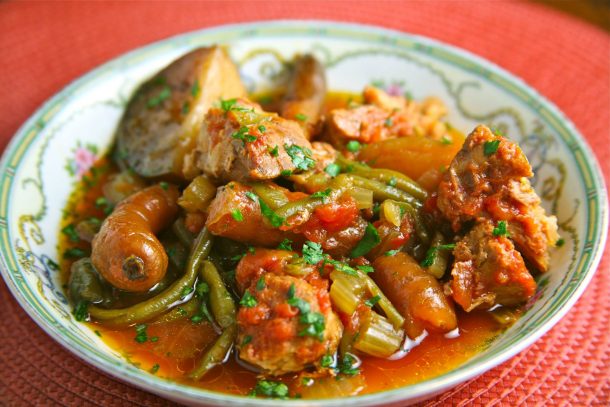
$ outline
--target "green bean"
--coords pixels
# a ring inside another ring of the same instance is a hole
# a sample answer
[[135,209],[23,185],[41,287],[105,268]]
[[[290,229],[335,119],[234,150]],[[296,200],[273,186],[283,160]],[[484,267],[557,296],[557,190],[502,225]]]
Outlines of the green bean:
[[[316,197],[308,196],[308,197],[298,200],[290,202],[277,209],[276,214],[286,219],[299,213],[306,215],[312,212],[316,207],[325,203],[327,201],[321,197]],[[342,174],[338,176],[329,184],[331,191],[327,199],[335,199],[344,193],[350,187],[350,181],[346,175]]]
[[199,380],[208,373],[211,369],[225,361],[231,351],[237,332],[237,326],[234,324],[228,326],[216,340],[209,350],[207,350],[196,366],[188,375],[188,377],[195,380]]
[[365,164],[350,160],[339,154],[336,161],[343,167],[346,172],[366,178],[373,179],[386,183],[395,182],[395,187],[422,201],[427,198],[427,192],[418,184],[408,176],[400,172],[388,169],[379,169],[371,168]]
[[288,198],[286,197],[284,192],[280,189],[270,187],[268,183],[252,183],[251,186],[255,193],[270,207],[275,210],[289,202]]
[[416,233],[421,242],[427,245],[430,243],[430,236],[418,210],[409,204],[404,202],[399,202],[393,201],[398,205],[410,216],[414,223]]
[[155,323],[166,323],[191,316],[196,313],[199,306],[199,299],[193,296],[190,300],[183,304],[179,306],[172,309],[155,320]]
[[374,200],[382,201],[387,199],[391,199],[397,201],[405,202],[417,208],[421,208],[422,203],[416,199],[416,198],[402,190],[393,187],[381,182],[356,175],[349,174],[349,176],[355,186],[368,189],[373,191]]
[[380,181],[387,184],[395,181],[395,187],[413,196],[417,199],[421,201],[425,200],[427,197],[427,192],[414,181],[405,175],[399,172],[387,169],[368,169],[366,170],[355,170],[353,174]]
[[[424,269],[433,276],[438,279],[442,278],[447,268],[449,257],[451,251],[447,250],[436,250],[436,252],[432,264],[428,267]],[[431,247],[440,246],[446,243],[444,236],[440,232],[436,232],[432,240],[430,245]]]
[[172,230],[180,242],[186,247],[190,249],[192,245],[195,238],[195,235],[186,228],[183,217],[179,217],[172,225]]
[[190,254],[187,268],[185,274],[178,280],[173,283],[169,288],[158,295],[147,300],[127,308],[119,309],[105,309],[93,306],[89,306],[89,312],[91,316],[98,320],[103,321],[109,325],[121,326],[144,322],[156,317],[167,311],[171,306],[182,298],[184,290],[193,286],[199,269],[203,261],[209,254],[212,244],[212,237],[205,227],[196,238]]
[[201,278],[208,284],[210,290],[209,297],[210,306],[216,323],[222,328],[226,328],[235,323],[236,308],[232,298],[225,286],[225,285],[216,267],[209,261],[204,261],[203,266],[200,271]]

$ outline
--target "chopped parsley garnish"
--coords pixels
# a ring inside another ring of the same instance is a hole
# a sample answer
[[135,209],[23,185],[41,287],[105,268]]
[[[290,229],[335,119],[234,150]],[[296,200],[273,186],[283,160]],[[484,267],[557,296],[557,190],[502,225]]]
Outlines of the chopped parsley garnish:
[[387,117],[389,118],[385,119],[384,124],[385,127],[391,127],[393,124],[393,119],[391,117]]
[[160,339],[158,338],[160,337],[154,336],[148,339],[150,340],[148,341],[152,342],[156,342]]
[[303,170],[307,170],[311,168],[315,165],[315,160],[311,156],[311,152],[309,149],[293,144],[291,145],[285,144],[284,147],[287,153],[290,157],[294,166],[298,169]]
[[257,301],[255,297],[251,295],[249,291],[246,291],[239,303],[241,305],[248,308],[251,308],[257,305]]
[[193,84],[191,88],[191,94],[193,97],[197,97],[200,93],[200,86],[199,81],[200,80],[196,79]]
[[242,212],[238,209],[236,209],[231,212],[231,214],[232,218],[237,221],[241,223],[244,219]]
[[306,327],[297,334],[300,336],[309,336],[317,338],[321,342],[324,336],[325,324],[324,316],[318,312],[311,312],[310,304],[306,301],[295,296],[296,292],[296,288],[293,282],[290,287],[287,294],[288,298],[287,303],[292,306],[298,309],[301,315],[298,321]]
[[303,246],[302,251],[304,260],[310,264],[315,265],[324,260],[324,256],[321,244],[310,241],[306,241]]
[[378,232],[374,226],[370,223],[368,223],[363,237],[358,243],[356,247],[350,252],[350,257],[354,258],[366,255],[368,253],[377,245],[381,242],[381,239]]
[[74,224],[70,224],[62,228],[62,233],[68,237],[70,241],[75,242],[79,242],[80,238],[77,232],[76,231]]
[[282,170],[280,173],[281,176],[288,177],[292,175],[292,171],[290,170]]
[[327,354],[323,356],[320,361],[320,365],[325,368],[328,368],[332,366],[334,362],[334,358],[330,355]]
[[372,308],[373,307],[379,302],[381,298],[379,295],[376,295],[364,301],[364,304],[367,306]]
[[292,240],[286,238],[278,245],[277,249],[279,250],[283,250],[292,251]]
[[188,314],[186,310],[185,310],[181,307],[177,307],[177,311],[180,316],[186,316]]
[[277,157],[279,154],[279,148],[276,144],[276,146],[272,148],[269,148],[269,152],[273,157]]
[[65,251],[63,255],[65,259],[66,258],[72,259],[81,258],[87,256],[87,252],[85,250],[78,248],[70,248]]
[[498,150],[500,143],[501,140],[495,140],[491,141],[486,141],[484,144],[484,153],[487,157],[493,154]]
[[355,357],[348,353],[346,353],[339,361],[337,368],[338,373],[339,373],[351,376],[357,375],[360,372],[358,367],[355,367],[357,360]]
[[183,115],[185,115],[189,113],[190,109],[190,103],[187,101],[186,100],[183,104],[181,111]]
[[323,191],[318,191],[312,194],[311,197],[312,198],[321,198],[323,202],[326,202],[327,198],[331,196],[330,195],[332,191],[329,187],[328,189],[327,189]]
[[194,291],[194,288],[191,286],[187,286],[186,288],[185,286],[181,292],[181,298],[185,298],[186,297]]
[[167,191],[169,188],[169,183],[163,181],[159,183],[159,185],[162,189]]
[[324,170],[325,172],[332,177],[335,177],[340,173],[341,169],[339,165],[335,163],[330,163]]
[[564,246],[565,242],[565,239],[561,238],[559,238],[556,242],[555,246],[558,247],[560,247]]
[[265,289],[265,280],[263,276],[261,276],[257,281],[256,285],[256,289],[257,291],[261,291]]
[[493,236],[499,237],[502,236],[509,236],[509,233],[507,229],[507,222],[505,221],[498,221],[496,228],[495,226],[492,232]]
[[384,253],[384,255],[389,257],[394,255],[398,253],[401,250],[395,249],[394,250],[390,250]]
[[240,140],[242,141],[244,146],[245,146],[247,142],[253,142],[257,140],[257,137],[248,133],[249,129],[245,126],[243,126],[237,131],[235,132],[230,136],[234,139]]
[[346,146],[347,150],[353,153],[354,153],[360,150],[361,146],[361,145],[358,141],[354,140],[350,141],[349,141]]
[[370,273],[374,272],[374,268],[372,266],[368,265],[359,265],[355,267],[360,271],[367,274]]
[[264,125],[260,125],[256,128],[258,129],[260,133],[264,133],[266,131],[266,127]]
[[330,258],[326,258],[325,262],[332,265],[336,270],[344,273],[350,275],[357,275],[357,271],[346,263],[342,262]]
[[220,106],[222,110],[226,113],[232,110],[238,99],[234,98],[233,99],[223,100],[220,101]]
[[171,90],[169,86],[164,86],[162,90],[157,94],[157,96],[150,98],[147,102],[147,107],[150,108],[156,107],[162,103],[171,96]]
[[245,194],[249,199],[253,201],[258,202],[261,210],[262,215],[268,220],[273,227],[277,228],[284,224],[285,220],[284,218],[276,214],[271,207],[254,193],[248,190]]
[[284,399],[288,398],[288,394],[289,390],[287,385],[283,383],[264,380],[259,380],[256,384],[255,388],[248,394],[251,396],[264,396],[270,398],[277,398]]
[[252,336],[248,335],[245,335],[241,344],[241,346],[244,346],[250,343],[252,340],[253,339]]
[[113,207],[108,201],[105,197],[100,197],[95,200],[95,207],[99,209],[102,209],[105,215],[109,215],[112,211]]
[[89,314],[88,311],[88,302],[84,300],[82,300],[77,303],[73,312],[73,316],[75,317],[76,321],[82,322],[86,320],[87,319]]
[[135,328],[136,332],[135,341],[139,343],[143,343],[147,341],[148,340],[147,331],[146,333],[147,328],[147,324],[137,324]]
[[443,137],[441,139],[441,143],[447,145],[449,145],[453,143],[453,140],[450,138],[446,136],[448,135],[443,135]]
[[295,118],[300,121],[305,121],[309,118],[305,114],[299,113],[295,115]]
[[101,335],[100,331],[96,330],[94,332],[98,337],[102,337],[102,333]]
[[204,281],[197,283],[197,284],[195,288],[195,295],[199,298],[204,298],[210,291],[209,285],[205,282]]
[[395,187],[397,184],[397,179],[395,177],[391,177],[389,181],[387,183],[388,186]]
[[158,371],[160,367],[160,365],[156,363],[151,367],[152,368],[148,371],[152,374],[156,374]]
[[440,250],[452,250],[457,246],[453,243],[449,244],[434,246],[430,247],[427,251],[424,259],[420,263],[422,267],[429,267],[433,264],[436,259],[437,252]]
[[301,380],[301,384],[304,386],[308,386],[306,387],[313,385],[314,381],[314,379],[310,377],[304,377]]

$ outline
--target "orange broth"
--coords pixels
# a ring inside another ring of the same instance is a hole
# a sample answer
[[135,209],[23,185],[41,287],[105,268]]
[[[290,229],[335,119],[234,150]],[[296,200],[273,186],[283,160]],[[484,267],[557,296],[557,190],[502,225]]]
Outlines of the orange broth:
[[[209,345],[219,336],[208,322],[193,323],[188,316],[174,321],[161,323],[153,321],[147,324],[146,335],[150,339],[143,343],[135,341],[136,331],[134,326],[119,329],[106,327],[102,323],[92,322],[87,325],[111,348],[117,350],[125,356],[129,362],[142,369],[163,378],[214,391],[245,395],[253,389],[257,380],[257,374],[238,362],[234,355],[224,364],[215,368],[199,381],[188,380],[185,375],[191,370]],[[483,350],[506,327],[501,325],[487,312],[466,313],[458,310],[459,335],[453,338],[440,334],[431,334],[399,360],[389,360],[363,356],[360,368],[358,394],[364,394],[391,389],[433,378],[452,370]],[[102,196],[102,186],[109,176],[119,171],[106,156],[98,161],[86,175],[69,201],[64,214],[62,227],[93,216],[101,219],[105,216],[103,208],[95,201]],[[346,106],[349,100],[360,101],[360,96],[346,93],[330,93],[327,99],[326,110]],[[74,247],[90,252],[90,245],[82,242],[76,243],[60,232],[59,241],[59,254]],[[278,379],[290,385],[292,396],[298,389],[301,376],[293,374]],[[63,282],[67,283],[73,259],[60,256]]]

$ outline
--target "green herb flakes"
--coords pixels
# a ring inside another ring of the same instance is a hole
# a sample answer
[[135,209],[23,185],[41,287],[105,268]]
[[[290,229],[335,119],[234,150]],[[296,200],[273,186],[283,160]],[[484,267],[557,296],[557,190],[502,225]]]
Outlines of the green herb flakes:
[[394,250],[390,250],[385,252],[384,255],[389,257],[392,256],[393,256],[399,252],[401,250],[395,249]]
[[140,343],[144,343],[148,340],[147,331],[147,325],[145,324],[139,324],[135,326],[136,335],[135,338],[134,338],[136,342]]
[[329,197],[330,197],[332,191],[329,187],[328,189],[322,191],[318,191],[312,194],[311,197],[312,198],[321,198],[323,202],[326,202]]
[[286,238],[278,245],[277,249],[279,250],[283,250],[292,251],[292,240]]
[[241,345],[242,346],[244,346],[250,343],[252,340],[253,339],[252,336],[248,335],[245,335],[243,339]]
[[293,144],[291,145],[285,144],[284,147],[287,153],[290,157],[294,166],[298,169],[306,171],[311,168],[315,165],[315,160],[311,156],[311,152],[309,149]]
[[171,96],[171,90],[169,86],[164,86],[160,92],[154,97],[150,98],[147,102],[147,106],[149,109],[152,108],[159,106],[161,104]]
[[157,363],[155,363],[151,368],[149,371],[151,374],[156,374],[158,371],[160,367],[161,366]]
[[88,307],[89,303],[84,300],[80,300],[76,305],[73,312],[73,315],[76,320],[77,321],[81,322],[86,321],[89,315],[88,311]]
[[169,183],[163,181],[159,183],[159,185],[163,190],[167,191],[169,188]]
[[320,363],[321,367],[328,368],[332,366],[334,362],[334,358],[330,355],[326,354],[321,358]]
[[556,241],[555,246],[557,247],[561,247],[565,245],[565,240],[564,238],[560,238]]
[[502,236],[509,236],[509,233],[507,229],[507,222],[505,221],[498,221],[496,228],[495,226],[492,232],[493,236],[499,237]]
[[309,117],[301,113],[299,113],[295,115],[295,118],[300,121],[305,122],[303,121],[307,121],[308,118]]
[[70,241],[75,242],[79,242],[80,238],[77,232],[76,231],[75,226],[74,224],[70,224],[66,226],[61,230],[63,234],[67,236]]
[[315,265],[319,263],[324,260],[324,256],[321,244],[310,241],[306,241],[303,246],[302,251],[304,260],[310,264]]
[[242,212],[238,209],[236,209],[231,212],[231,214],[232,218],[238,222],[242,222],[244,219]]
[[377,245],[381,242],[381,239],[378,232],[374,226],[370,223],[368,223],[363,237],[358,243],[356,247],[350,252],[350,257],[354,258],[366,255],[368,253]]
[[278,157],[279,153],[279,147],[277,145],[272,148],[269,148],[269,153],[274,157]]
[[375,271],[373,267],[369,265],[359,265],[355,267],[360,271],[367,274]]
[[191,93],[192,97],[196,98],[200,93],[201,89],[200,86],[199,81],[200,80],[196,79],[191,87]]
[[373,307],[381,300],[381,297],[378,295],[376,295],[364,301],[364,304],[367,306],[372,308]]
[[420,265],[425,268],[429,267],[433,264],[436,259],[437,252],[440,250],[453,250],[457,246],[453,243],[449,244],[434,246],[430,247],[427,251],[425,257],[421,262]]
[[64,258],[71,259],[76,259],[81,258],[87,256],[87,252],[84,250],[80,248],[71,248],[66,250],[63,254]]
[[249,393],[249,396],[261,396],[269,398],[275,398],[284,399],[288,398],[288,394],[289,392],[288,387],[285,383],[263,380],[259,380],[256,384],[255,388]]
[[489,156],[497,152],[498,149],[500,144],[501,140],[493,140],[491,141],[486,141],[483,146],[484,150],[484,155]]
[[257,305],[257,301],[255,297],[251,295],[249,291],[246,291],[243,296],[239,303],[241,305],[248,308],[251,308]]

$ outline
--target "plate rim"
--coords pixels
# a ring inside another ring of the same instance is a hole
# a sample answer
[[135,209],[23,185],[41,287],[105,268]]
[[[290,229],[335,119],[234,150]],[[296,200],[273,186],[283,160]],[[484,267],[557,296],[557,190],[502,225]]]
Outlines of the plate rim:
[[[138,47],[118,55],[71,81],[37,108],[14,134],[4,151],[0,163],[0,172],[6,173],[10,159],[22,144],[27,135],[26,130],[39,119],[48,108],[103,71],[124,60],[170,43],[184,41],[199,35],[273,27],[288,29],[296,25],[303,27],[313,26],[311,34],[331,28],[343,28],[353,33],[364,30],[369,34],[378,34],[384,36],[396,36],[402,39],[439,48],[467,59],[499,75],[516,85],[519,89],[535,99],[554,116],[573,137],[576,144],[587,154],[586,166],[590,171],[593,184],[598,195],[599,207],[595,214],[599,215],[599,223],[593,225],[600,227],[598,244],[593,247],[589,266],[572,295],[564,301],[551,317],[518,342],[514,348],[504,350],[465,371],[455,369],[440,376],[418,383],[397,388],[350,398],[350,404],[355,406],[397,402],[408,398],[413,400],[432,395],[475,377],[502,363],[531,345],[556,324],[572,307],[585,290],[598,268],[605,247],[608,230],[608,200],[604,177],[597,160],[586,140],[567,116],[553,103],[515,74],[509,72],[495,63],[464,49],[432,38],[368,24],[351,23],[329,20],[301,19],[279,19],[212,26],[175,35]],[[79,346],[74,348],[71,340],[65,337],[33,308],[12,280],[4,253],[0,250],[0,272],[9,289],[22,308],[42,329],[58,343],[91,366],[113,377],[164,397],[185,402],[230,403],[243,406],[295,405],[309,405],[332,406],[345,404],[342,399],[282,400],[256,399],[187,386],[152,376],[148,377],[145,372],[131,372],[100,359]],[[8,182],[4,175],[0,181],[0,191]],[[8,200],[0,202],[0,206],[8,206]],[[6,228],[8,234],[8,226],[0,225],[0,229]]]

